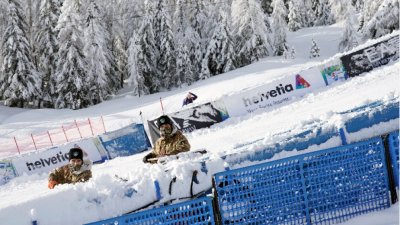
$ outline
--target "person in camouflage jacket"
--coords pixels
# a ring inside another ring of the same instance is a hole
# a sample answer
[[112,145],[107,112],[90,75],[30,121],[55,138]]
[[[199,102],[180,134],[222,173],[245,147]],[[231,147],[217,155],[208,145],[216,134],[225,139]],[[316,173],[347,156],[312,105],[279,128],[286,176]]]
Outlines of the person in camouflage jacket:
[[186,137],[182,133],[181,131],[177,130],[168,116],[164,115],[157,119],[157,124],[160,131],[161,136],[156,142],[153,151],[145,156],[143,159],[143,162],[148,163],[155,163],[158,161],[150,159],[156,159],[165,156],[171,155],[175,155],[182,152],[186,152],[190,150],[190,145]]
[[72,148],[69,152],[69,164],[58,168],[53,171],[49,174],[49,179],[48,188],[52,189],[59,184],[73,184],[79,182],[85,182],[89,180],[92,176],[91,167],[93,163],[89,160],[83,160],[83,151],[79,148]]

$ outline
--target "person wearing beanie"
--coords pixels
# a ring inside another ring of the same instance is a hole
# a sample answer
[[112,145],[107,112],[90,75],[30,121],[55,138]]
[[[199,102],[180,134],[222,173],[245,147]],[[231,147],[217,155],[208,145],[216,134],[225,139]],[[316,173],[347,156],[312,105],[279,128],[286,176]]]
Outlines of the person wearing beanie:
[[173,124],[173,123],[169,117],[165,115],[161,115],[157,120],[157,127],[159,128],[160,136],[161,136],[156,142],[153,151],[145,156],[143,159],[143,162],[148,163],[156,163],[158,158],[165,156],[171,155],[175,155],[182,152],[186,152],[190,150],[190,145],[187,139]]
[[91,167],[93,163],[89,160],[84,160],[83,158],[84,154],[82,149],[78,147],[70,148],[69,155],[69,163],[52,171],[49,175],[48,184],[48,188],[52,189],[59,184],[73,184],[79,182],[85,182],[89,180],[92,176]]

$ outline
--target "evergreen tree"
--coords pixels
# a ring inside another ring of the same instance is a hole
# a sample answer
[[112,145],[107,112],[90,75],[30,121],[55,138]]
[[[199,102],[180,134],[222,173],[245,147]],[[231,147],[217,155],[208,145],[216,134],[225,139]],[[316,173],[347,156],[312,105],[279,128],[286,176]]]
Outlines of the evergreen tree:
[[190,6],[187,8],[189,9],[188,13],[190,24],[193,29],[194,32],[196,32],[199,38],[200,42],[200,47],[202,51],[205,51],[207,43],[207,39],[210,31],[210,27],[214,27],[213,26],[207,18],[209,16],[205,10],[204,1],[202,0],[196,0],[191,2]]
[[115,73],[113,72],[113,68],[111,62],[112,55],[110,51],[107,47],[107,43],[109,42],[110,36],[104,22],[104,10],[94,0],[90,0],[87,10],[85,24],[83,29],[85,40],[84,53],[87,63],[86,68],[87,68],[85,81],[91,86],[91,88],[88,96],[91,104],[96,104],[102,102],[108,95],[113,94],[113,89],[116,89]]
[[290,31],[296,31],[301,28],[303,27],[304,22],[302,16],[302,12],[301,12],[303,4],[297,0],[290,0],[289,3],[288,23],[288,27]]
[[118,76],[117,82],[118,80],[119,84],[117,87],[122,88],[124,87],[124,80],[129,77],[128,76],[128,54],[124,44],[122,38],[118,36],[114,36],[114,38],[112,42],[112,51],[113,57],[115,60],[117,74],[115,75]]
[[286,8],[283,2],[283,0],[273,0],[272,4],[274,9],[272,14],[274,35],[274,55],[278,55],[276,56],[282,55],[285,50],[288,49],[287,44],[287,29],[286,18],[285,20],[287,13]]
[[38,59],[37,66],[40,73],[42,77],[42,96],[39,98],[46,102],[47,106],[51,106],[54,104],[55,90],[56,81],[55,75],[57,63],[57,57],[59,44],[58,41],[58,32],[56,29],[58,19],[60,15],[60,6],[58,0],[42,0],[40,8],[40,13],[37,26],[38,25],[39,29],[35,38],[35,42],[37,43],[36,52]]
[[32,60],[30,47],[25,33],[26,25],[20,4],[17,0],[8,0],[8,11],[7,9],[8,23],[3,38],[2,48],[3,62],[3,77],[0,81],[0,96],[6,100],[6,105],[14,107],[23,107],[27,102],[35,99],[40,94],[40,89],[41,83],[40,78],[34,67]]
[[312,46],[310,52],[310,58],[312,58],[319,57],[320,55],[320,50],[317,44],[313,38],[312,40]]
[[359,31],[365,29],[364,27],[373,17],[377,11],[379,7],[383,2],[383,0],[364,0],[363,9],[361,12],[361,16],[360,21]]
[[377,38],[385,35],[399,29],[399,0],[384,0],[376,12],[371,19],[367,22],[362,31],[365,39]]
[[177,46],[176,51],[177,56],[176,59],[177,80],[178,87],[184,83],[191,84],[198,79],[198,75],[200,71],[199,65],[201,65],[202,53],[199,42],[200,42],[199,35],[195,32],[193,30],[188,20],[188,16],[184,6],[184,0],[177,0],[176,7],[174,15],[175,27],[175,45]]
[[203,59],[202,72],[206,75],[208,74],[215,75],[229,71],[235,68],[233,61],[234,52],[233,43],[230,30],[228,24],[228,20],[227,16],[225,12],[221,12],[217,25],[206,52],[205,58]]
[[331,12],[331,8],[329,2],[329,0],[319,0],[315,10],[316,10],[316,18],[315,25],[320,26],[333,24],[335,21],[333,16]]
[[166,6],[164,0],[159,0],[156,9],[155,17],[154,21],[155,39],[155,46],[158,52],[157,64],[157,69],[160,73],[160,79],[163,80],[163,88],[171,89],[177,82],[176,67],[175,48],[170,16],[165,10]]
[[141,47],[140,43],[140,39],[137,34],[133,34],[130,40],[129,48],[128,53],[129,51],[128,63],[128,67],[129,75],[128,84],[133,87],[133,91],[134,95],[138,95],[139,97],[150,93],[150,89],[145,83],[145,79],[143,76],[142,69],[139,67],[144,65],[142,63],[143,63],[144,53]]
[[257,61],[261,58],[271,54],[272,48],[268,35],[269,31],[265,23],[265,16],[258,2],[255,0],[241,1],[243,0],[234,0],[232,4],[233,26],[233,32],[235,36],[235,44],[237,48],[237,61],[240,67],[255,61]]
[[345,19],[346,17],[345,24],[345,29],[343,34],[342,39],[339,44],[339,51],[343,52],[346,51],[351,50],[351,49],[359,44],[359,39],[357,31],[358,23],[355,10],[351,3],[352,2],[347,2],[347,9]]
[[290,57],[293,59],[295,59],[296,52],[294,48],[295,47],[292,47],[290,53]]
[[56,77],[57,86],[56,87],[56,92],[58,93],[58,97],[55,103],[56,108],[65,108],[78,109],[86,107],[90,104],[90,98],[89,93],[91,86],[86,80],[86,70],[87,62],[84,56],[83,50],[84,48],[82,27],[80,23],[82,14],[80,2],[76,0],[65,0],[65,1],[61,9],[61,13],[57,28],[60,32],[58,37],[60,45],[59,46],[57,66]]
[[162,86],[160,77],[156,65],[156,59],[158,58],[153,27],[152,19],[154,14],[152,6],[150,2],[146,0],[145,4],[146,8],[146,15],[143,19],[142,24],[139,30],[140,38],[139,43],[141,51],[139,55],[138,61],[138,65],[139,73],[143,76],[144,80],[144,86],[148,88],[150,94],[153,93],[159,92]]

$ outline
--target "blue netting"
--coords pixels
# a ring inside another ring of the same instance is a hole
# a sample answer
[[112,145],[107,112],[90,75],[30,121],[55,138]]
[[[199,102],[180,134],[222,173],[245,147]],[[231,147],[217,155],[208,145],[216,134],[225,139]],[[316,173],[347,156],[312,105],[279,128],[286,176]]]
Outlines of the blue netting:
[[244,168],[219,173],[214,176],[217,198],[222,224],[331,224],[341,222],[360,214],[389,207],[390,203],[384,149],[380,138],[375,138],[368,141],[297,156]]
[[159,208],[140,212],[133,214],[126,215],[115,218],[87,224],[88,225],[151,225],[155,224],[174,225],[181,225],[204,224],[211,225],[215,224],[213,211],[212,204],[212,199],[205,197],[202,198],[177,204],[166,206]]
[[391,159],[392,164],[393,172],[395,179],[396,186],[399,187],[399,131],[398,131],[390,134],[388,138],[389,138],[389,148]]

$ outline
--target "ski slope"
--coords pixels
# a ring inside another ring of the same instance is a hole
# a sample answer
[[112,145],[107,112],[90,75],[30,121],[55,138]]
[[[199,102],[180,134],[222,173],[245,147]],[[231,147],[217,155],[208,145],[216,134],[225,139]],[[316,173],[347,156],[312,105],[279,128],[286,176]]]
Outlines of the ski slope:
[[[93,178],[87,183],[57,186],[54,190],[47,189],[47,174],[41,174],[19,177],[0,187],[0,224],[30,224],[32,213],[41,225],[66,225],[87,223],[116,216],[152,201],[155,197],[153,180],[157,180],[162,188],[163,194],[167,192],[166,188],[173,176],[178,177],[172,195],[165,198],[187,197],[191,173],[195,169],[199,170],[199,164],[195,162],[203,156],[188,156],[164,165],[148,165],[142,163],[142,158],[147,152],[132,156],[115,159],[93,167]],[[329,27],[318,27],[303,29],[288,36],[289,45],[296,48],[296,59],[284,60],[279,57],[265,58],[254,64],[196,83],[189,87],[142,97],[131,96],[131,92],[127,89],[113,100],[82,110],[63,110],[41,109],[37,110],[11,109],[0,106],[0,138],[8,138],[20,135],[27,135],[56,127],[63,123],[83,118],[103,116],[107,130],[114,130],[133,122],[142,122],[138,112],[143,112],[144,119],[152,119],[162,114],[159,101],[162,96],[165,113],[181,110],[181,102],[189,90],[200,96],[192,106],[204,103],[270,82],[274,80],[312,66],[336,54],[342,28],[340,23]],[[272,135],[289,130],[293,131],[300,130],[304,124],[319,120],[340,123],[342,118],[331,116],[338,112],[344,111],[379,100],[386,101],[399,98],[400,89],[399,82],[400,62],[395,64],[379,68],[344,82],[339,82],[298,99],[293,103],[276,109],[272,111],[231,118],[208,129],[197,130],[187,135],[193,150],[205,148],[210,152],[207,165],[209,174],[199,174],[199,180],[204,181],[195,187],[195,192],[211,187],[211,174],[224,170],[224,163],[220,156],[241,151],[253,151],[281,140],[274,139]],[[344,224],[371,224],[378,225],[399,224],[398,211],[398,204],[387,210],[354,218]],[[358,132],[352,141],[384,131],[398,130],[399,120],[386,122]],[[332,147],[337,143],[326,143],[320,146],[314,146],[302,151],[282,152],[274,156],[272,160]],[[308,54],[312,37],[319,44],[321,51],[321,58],[309,59]],[[114,178],[115,174],[127,179],[127,183]],[[133,189],[137,192],[131,193],[132,197],[127,197],[127,191]]]

